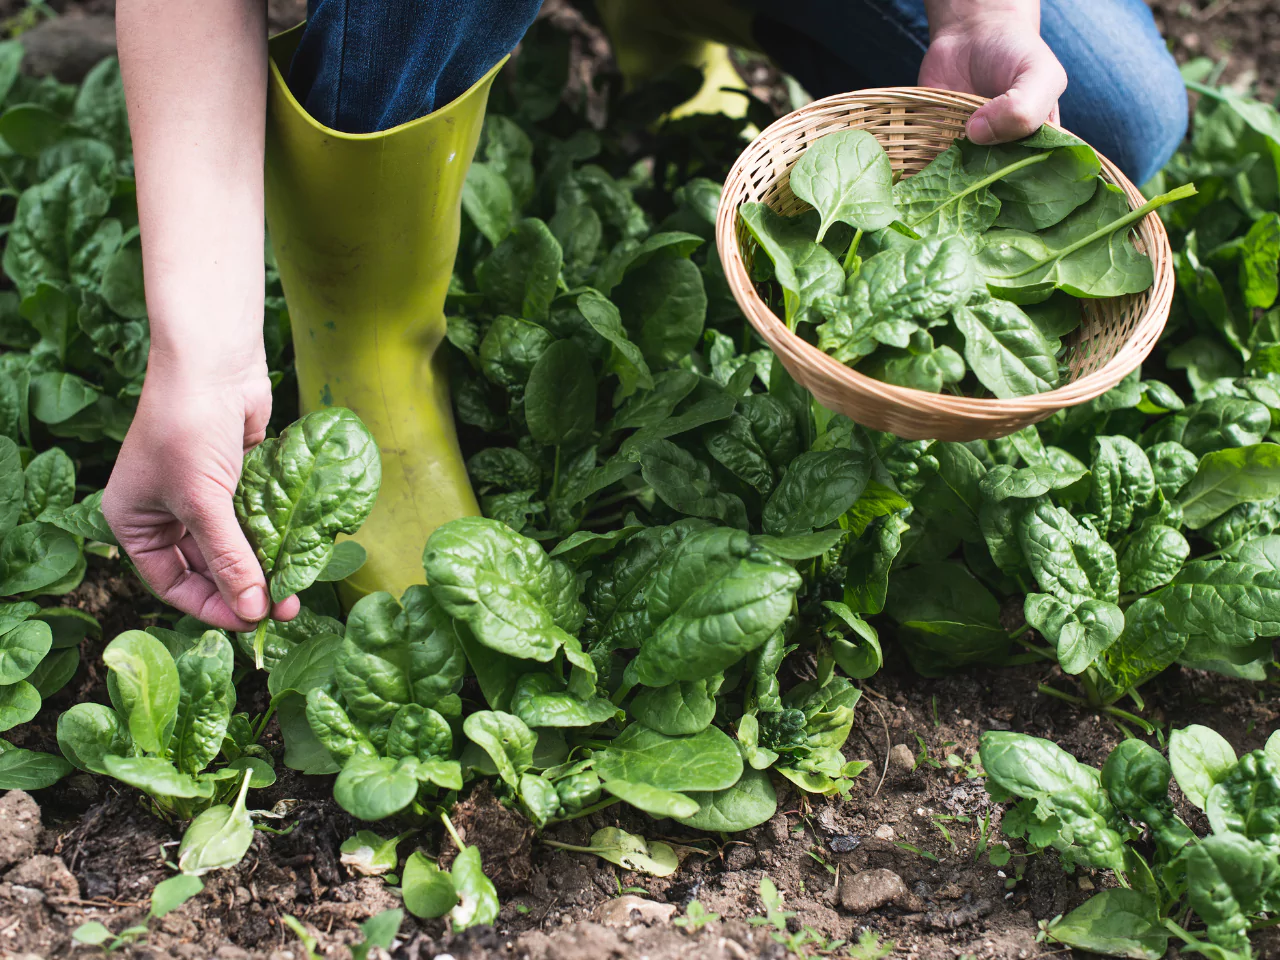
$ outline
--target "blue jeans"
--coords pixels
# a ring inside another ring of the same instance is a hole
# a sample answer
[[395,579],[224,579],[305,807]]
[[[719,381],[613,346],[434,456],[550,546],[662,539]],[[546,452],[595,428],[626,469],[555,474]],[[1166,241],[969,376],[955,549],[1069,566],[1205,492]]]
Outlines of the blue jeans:
[[[540,0],[309,0],[309,20],[289,74],[290,86],[308,111],[321,123],[348,132],[379,131],[422,116],[464,92],[518,43],[540,7]],[[1061,101],[1062,123],[1119,165],[1133,181],[1143,183],[1161,168],[1183,138],[1187,123],[1187,99],[1179,73],[1143,0],[1042,0],[1042,35],[1067,70],[1069,86]],[[755,34],[760,47],[816,97],[865,86],[914,85],[929,36],[922,0],[741,0],[757,11]]]

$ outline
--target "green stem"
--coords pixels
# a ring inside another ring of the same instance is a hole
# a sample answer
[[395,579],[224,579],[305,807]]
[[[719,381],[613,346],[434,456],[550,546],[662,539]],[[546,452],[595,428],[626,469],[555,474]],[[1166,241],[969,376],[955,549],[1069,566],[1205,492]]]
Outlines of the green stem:
[[1012,640],[1016,640],[1031,629],[1031,624],[1028,622],[1024,622],[1021,626],[1009,633],[1009,638]]
[[1081,707],[1087,707],[1088,705],[1084,699],[1064,692],[1045,684],[1039,684],[1036,690],[1040,693],[1054,697]]
[[850,273],[854,259],[856,258],[859,245],[863,235],[862,229],[858,227],[846,253],[843,263],[843,268],[846,275]]
[[258,625],[255,630],[253,644],[255,665],[256,669],[260,670],[264,669],[264,661],[263,656],[267,626],[269,622],[269,618],[264,618]]
[[1187,198],[1197,193],[1195,185],[1188,183],[1149,200],[1138,208],[1061,249],[1048,259],[1037,261],[1016,273],[999,275],[997,279],[1015,279],[1059,261],[1098,240],[1114,233],[1143,218],[1152,211],[1168,203]]
[[931,219],[943,210],[967,196],[1023,168],[1046,161],[1052,156],[1052,151],[1043,151],[1002,168],[972,184],[943,202],[918,219],[906,223],[913,229]]
[[590,854],[599,854],[612,848],[602,847],[582,846],[564,843],[544,838],[540,838],[541,842],[546,845],[558,849],[574,852]]
[[1229,99],[1224,93],[1216,88],[1195,81],[1185,80],[1184,84],[1187,89],[1191,91],[1216,100],[1223,101]]
[[1154,732],[1154,727],[1151,723],[1136,715],[1112,705],[1103,708],[1104,712],[1114,717],[1125,720],[1141,728],[1149,735]]
[[276,699],[273,697],[269,704],[253,734],[253,742],[257,742],[261,737],[269,721],[274,714],[276,707]]
[[591,806],[585,807],[578,811],[563,817],[552,818],[549,822],[554,823],[563,822],[584,817],[600,811],[619,803],[621,801],[616,797],[611,797],[607,800],[601,801]]
[[1041,647],[1019,636],[1015,636],[1011,635],[1010,639],[1017,643],[1029,651],[1049,662],[1053,663],[1057,661],[1057,658],[1053,651],[1048,648]]
[[444,826],[455,844],[459,852],[461,852],[466,849],[466,845],[461,839],[446,813],[441,812],[440,816]]
[[561,447],[558,443],[555,449],[553,473],[553,480],[550,492],[549,499],[555,499],[557,495],[561,456]]

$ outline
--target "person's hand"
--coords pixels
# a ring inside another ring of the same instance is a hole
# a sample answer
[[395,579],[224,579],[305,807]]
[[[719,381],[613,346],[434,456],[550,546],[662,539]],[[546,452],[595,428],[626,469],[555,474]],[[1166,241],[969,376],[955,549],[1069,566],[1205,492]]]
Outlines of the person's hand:
[[1034,0],[934,0],[927,4],[932,39],[919,71],[919,84],[994,98],[975,112],[967,123],[967,136],[976,143],[987,144],[1017,139],[1032,134],[1045,122],[1059,120],[1058,99],[1068,84],[1065,70],[1039,34],[1039,4]]
[[228,630],[247,631],[269,614],[279,620],[290,620],[300,608],[296,596],[271,606],[263,572],[235,517],[232,499],[239,477],[244,453],[263,440],[271,411],[271,389],[264,356],[259,354],[245,363],[220,363],[221,375],[195,369],[189,363],[157,356],[154,350],[136,413],[107,486],[102,505],[108,523],[138,571],[162,600],[208,624]]

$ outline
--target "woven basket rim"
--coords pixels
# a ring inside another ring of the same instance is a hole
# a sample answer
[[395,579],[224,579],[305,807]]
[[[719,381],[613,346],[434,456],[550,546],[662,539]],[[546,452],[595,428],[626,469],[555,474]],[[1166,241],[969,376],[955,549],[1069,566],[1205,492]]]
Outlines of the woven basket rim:
[[[978,424],[1020,420],[1033,423],[1061,409],[1091,400],[1113,388],[1144,361],[1153,349],[1167,321],[1173,293],[1172,253],[1162,220],[1154,210],[1128,228],[1141,235],[1154,272],[1153,285],[1137,296],[1147,296],[1142,313],[1121,347],[1101,367],[1051,391],[1006,400],[933,393],[883,382],[860,373],[796,335],[762,300],[746,268],[738,240],[739,186],[752,168],[782,136],[803,128],[815,114],[831,113],[832,132],[838,125],[838,109],[909,105],[917,111],[911,119],[927,116],[928,108],[959,107],[971,112],[989,100],[980,96],[926,87],[879,87],[838,94],[814,101],[772,123],[745,147],[726,178],[716,220],[715,233],[724,272],[740,308],[774,353],[818,373],[829,381],[841,381],[840,389],[875,395],[888,407]],[[1142,194],[1111,161],[1098,152],[1103,179],[1123,189],[1132,211],[1146,201]],[[1065,133],[1071,133],[1056,123],[1048,126]],[[1113,297],[1089,302],[1102,303]]]

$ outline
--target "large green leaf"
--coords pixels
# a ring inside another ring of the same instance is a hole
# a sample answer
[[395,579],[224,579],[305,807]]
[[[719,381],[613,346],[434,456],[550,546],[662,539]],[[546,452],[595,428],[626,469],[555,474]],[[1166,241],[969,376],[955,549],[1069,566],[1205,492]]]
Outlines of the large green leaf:
[[1048,298],[1054,289],[1061,289],[1076,297],[1110,297],[1147,290],[1155,278],[1150,259],[1135,248],[1127,237],[1131,225],[1156,207],[1194,193],[1194,188],[1174,190],[1150,201],[1132,212],[1121,188],[1101,182],[1092,198],[1058,223],[1039,234],[1016,230],[998,230],[987,233],[978,260],[992,294],[1021,303],[1036,303]]
[[173,658],[158,639],[142,631],[132,630],[118,635],[103,651],[103,660],[112,672],[120,706],[134,743],[149,754],[161,755],[169,745],[177,718],[181,696],[181,681]]
[[654,632],[644,638],[632,668],[639,683],[660,688],[678,680],[697,680],[712,677],[758,647],[781,626],[790,611],[801,580],[794,568],[755,545],[745,532],[721,527],[694,533],[674,548],[670,561],[658,569],[645,594],[646,620]]
[[644,784],[670,791],[710,791],[727,789],[737,782],[743,771],[741,756],[733,740],[717,727],[712,726],[693,736],[669,737],[637,724],[628,727],[603,750],[595,753],[595,769],[604,781],[617,780]]
[[452,521],[435,530],[425,546],[423,561],[433,596],[449,615],[466,623],[477,641],[497,651],[517,658],[547,661],[576,634],[586,615],[578,599],[579,587],[576,576],[565,563],[549,559],[541,546],[493,520],[469,517]]
[[234,499],[236,514],[269,578],[271,597],[278,602],[311,585],[325,568],[339,533],[354,534],[371,512],[381,481],[381,465],[376,442],[359,418],[349,410],[333,407],[308,414],[285,429],[278,438],[266,440],[246,456]]
[[230,643],[220,631],[209,631],[192,647],[176,659],[175,665],[180,686],[180,694],[171,750],[173,761],[178,769],[193,775],[202,771],[220,752],[235,704],[236,694],[232,677],[234,654]]
[[1280,444],[1260,443],[1254,445],[1218,450],[1206,454],[1201,458],[1194,476],[1179,490],[1178,501],[1182,508],[1184,524],[1192,529],[1200,529],[1239,503],[1270,500],[1280,496]]
[[801,322],[815,320],[814,307],[819,298],[839,296],[845,287],[845,274],[838,260],[826,247],[815,241],[809,223],[803,219],[782,217],[764,203],[746,203],[739,208],[739,214],[755,239],[773,263],[774,274],[783,291],[785,321],[793,330]]
[[1058,386],[1058,368],[1053,344],[1017,305],[1003,300],[990,299],[967,306],[957,305],[953,313],[954,322],[965,338],[965,358],[978,380],[998,398],[1007,399],[1050,390]]
[[874,135],[867,131],[849,129],[826,134],[812,143],[791,168],[789,182],[794,195],[817,209],[822,219],[815,239],[820,243],[832,224],[843,221],[858,230],[870,232],[885,228],[898,217],[893,201],[893,172],[888,155]]

